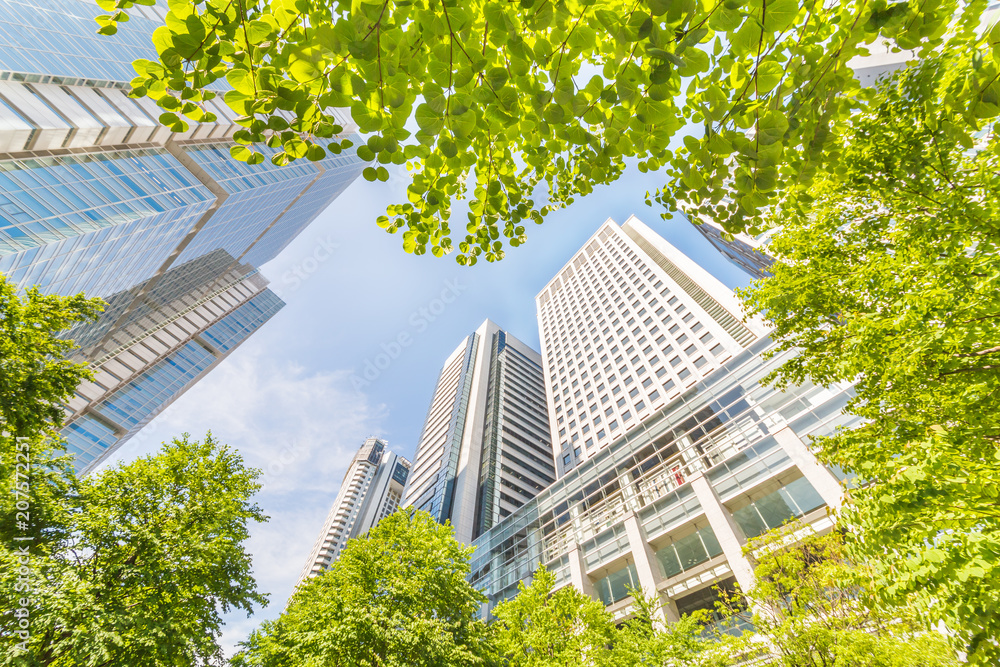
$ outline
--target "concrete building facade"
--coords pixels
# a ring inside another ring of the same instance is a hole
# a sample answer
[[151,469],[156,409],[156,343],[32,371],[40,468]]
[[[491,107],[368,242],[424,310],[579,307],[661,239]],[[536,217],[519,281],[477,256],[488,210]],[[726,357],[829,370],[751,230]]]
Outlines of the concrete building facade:
[[609,220],[593,235],[536,297],[551,436],[559,475],[591,457],[734,356],[767,331],[760,321],[743,322],[735,295],[711,275],[633,216],[621,227]]

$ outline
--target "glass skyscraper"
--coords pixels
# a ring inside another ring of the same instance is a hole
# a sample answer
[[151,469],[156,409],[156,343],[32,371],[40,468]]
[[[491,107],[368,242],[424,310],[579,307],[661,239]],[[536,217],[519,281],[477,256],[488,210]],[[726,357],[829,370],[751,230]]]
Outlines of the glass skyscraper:
[[701,235],[731,263],[757,279],[763,279],[771,276],[770,269],[775,260],[763,250],[774,230],[770,230],[756,237],[752,237],[744,233],[739,233],[732,235],[726,235],[722,227],[713,221],[706,221],[694,226]]
[[[83,347],[78,356],[98,371],[98,386],[83,389],[70,405],[66,434],[81,469],[89,469],[133,434],[284,305],[269,289],[256,268],[274,257],[359,175],[364,165],[351,150],[312,163],[301,161],[280,168],[268,161],[252,167],[229,157],[236,115],[217,99],[204,104],[218,118],[214,123],[193,124],[185,133],[173,133],[156,122],[161,110],[151,100],[128,98],[128,82],[136,75],[130,63],[137,58],[157,59],[150,37],[166,16],[162,6],[134,6],[130,20],[113,36],[98,36],[93,18],[100,10],[89,0],[0,0],[0,271],[22,289],[37,285],[46,293],[85,293],[107,299],[109,306],[101,320],[68,333]],[[354,128],[347,113],[335,112],[347,134]]]

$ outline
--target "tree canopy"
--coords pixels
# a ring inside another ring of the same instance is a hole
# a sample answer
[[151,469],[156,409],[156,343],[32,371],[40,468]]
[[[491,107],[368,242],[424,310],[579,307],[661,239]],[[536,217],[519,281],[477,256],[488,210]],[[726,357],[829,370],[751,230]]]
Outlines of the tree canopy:
[[604,664],[608,647],[614,635],[614,625],[602,602],[593,599],[569,585],[554,591],[555,576],[541,565],[535,572],[529,585],[519,583],[517,596],[494,607],[493,645],[500,664],[512,667],[552,667],[566,665],[583,666]]
[[15,536],[40,538],[52,535],[56,540],[65,530],[65,516],[56,499],[69,493],[72,476],[69,470],[69,460],[53,442],[63,422],[63,404],[70,399],[79,381],[92,375],[86,365],[70,362],[63,357],[73,346],[72,342],[58,338],[59,333],[77,323],[95,319],[103,305],[103,301],[77,296],[44,295],[36,288],[29,289],[23,296],[18,295],[16,285],[0,274],[0,514],[15,519],[18,502],[28,503],[34,516],[23,529],[14,520],[0,522],[0,544],[11,547]]
[[[138,667],[217,664],[220,660],[221,613],[266,604],[266,596],[258,592],[251,571],[251,557],[243,548],[249,523],[267,520],[250,498],[260,488],[256,481],[260,471],[244,468],[240,457],[208,435],[200,442],[183,437],[165,445],[160,453],[67,482],[67,492],[52,499],[64,520],[65,532],[30,546],[29,576],[20,575],[22,542],[8,542],[0,547],[0,622],[0,665],[101,667],[114,664]],[[25,654],[16,631],[18,619],[14,614],[23,597],[29,601],[30,635]],[[18,586],[20,580],[30,586],[27,592]]]
[[251,576],[249,555],[243,549],[248,523],[267,519],[249,499],[257,490],[258,472],[244,468],[241,458],[209,436],[200,443],[184,437],[166,445],[159,454],[78,479],[59,439],[66,404],[80,381],[92,375],[86,366],[63,358],[74,342],[58,337],[74,324],[95,318],[103,302],[83,296],[44,295],[36,288],[18,296],[15,285],[0,275],[0,513],[5,518],[0,527],[0,665],[103,667],[110,664],[139,667],[216,664],[222,656],[218,644],[222,612],[265,603]]
[[[723,616],[717,627],[720,642],[706,654],[705,666],[729,667],[761,653],[771,653],[783,667],[957,667],[958,662],[945,637],[921,622],[922,605],[912,599],[906,604],[887,607],[872,604],[873,583],[867,566],[847,559],[840,533],[816,534],[803,523],[793,523],[750,541],[744,549],[757,558],[754,589],[721,596],[720,606]],[[747,619],[753,626],[737,635],[733,630],[747,626]]]
[[250,636],[232,662],[235,667],[289,667],[302,665],[351,667],[434,667],[482,664],[486,652],[483,645],[485,626],[477,617],[483,596],[468,583],[470,549],[461,545],[453,537],[451,527],[437,524],[429,514],[406,507],[383,519],[364,537],[350,540],[330,569],[298,587],[283,614],[275,621],[267,622]]
[[[956,48],[950,65],[962,72],[965,122],[1000,114],[996,52],[974,34],[987,0],[945,0],[929,2],[851,0],[832,4],[813,0],[487,0],[170,0],[166,24],[152,35],[159,61],[137,60],[132,95],[152,97],[164,111],[159,120],[179,131],[190,121],[212,120],[202,102],[225,90],[223,101],[240,116],[233,157],[253,163],[264,161],[266,150],[276,164],[321,157],[349,146],[349,141],[330,141],[341,129],[331,108],[348,108],[364,139],[357,155],[376,164],[365,170],[366,179],[388,179],[387,164],[406,164],[413,174],[405,202],[392,203],[377,224],[401,235],[404,250],[440,256],[455,250],[460,264],[497,260],[526,240],[526,225],[621,177],[628,161],[636,161],[640,170],[665,173],[665,186],[653,196],[670,211],[679,208],[720,221],[728,231],[761,230],[771,206],[787,192],[801,192],[836,156],[829,142],[832,128],[866,103],[847,61],[875,49],[910,50],[924,58],[947,39]],[[107,14],[98,18],[101,33],[114,34],[134,3],[153,4],[153,0],[97,0]],[[451,214],[457,200],[469,199],[467,220],[452,223]]]
[[870,109],[844,122],[837,130],[838,168],[825,173],[809,191],[810,200],[780,210],[783,228],[773,238],[769,251],[777,257],[772,276],[744,293],[749,308],[773,321],[779,348],[800,351],[777,372],[779,382],[854,383],[856,395],[846,409],[866,419],[865,425],[817,441],[822,458],[857,476],[862,484],[849,492],[841,519],[848,528],[847,545],[854,558],[874,563],[877,593],[890,604],[917,593],[928,598],[928,615],[945,622],[977,665],[1000,662],[1000,534],[998,444],[1000,440],[1000,177],[1000,143],[989,123],[978,131],[963,120],[966,111],[958,102],[966,77],[948,59],[926,61],[907,69],[882,86]]
[[75,324],[96,319],[105,304],[99,299],[87,298],[82,294],[71,296],[45,295],[36,287],[31,288],[22,296],[17,295],[17,285],[0,274],[0,424],[5,432],[14,437],[56,433],[63,420],[63,403],[70,398],[79,382],[91,375],[86,365],[69,361],[63,356],[75,346],[72,341],[59,338],[59,333]]

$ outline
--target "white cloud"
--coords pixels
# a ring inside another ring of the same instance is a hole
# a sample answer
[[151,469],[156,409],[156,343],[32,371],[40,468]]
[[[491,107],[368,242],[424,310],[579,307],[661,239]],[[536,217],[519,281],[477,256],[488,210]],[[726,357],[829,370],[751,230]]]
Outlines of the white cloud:
[[222,644],[228,651],[263,619],[275,617],[281,612],[335,497],[349,463],[364,438],[378,431],[377,424],[385,418],[384,407],[370,407],[366,397],[350,386],[350,371],[310,372],[300,365],[275,360],[272,353],[251,339],[168,408],[116,454],[115,460],[127,460],[159,450],[159,443],[186,432],[199,439],[209,430],[222,442],[239,450],[247,465],[264,470],[263,489],[255,499],[270,519],[269,523],[252,526],[247,548],[252,553],[259,590],[271,594],[270,606],[247,620],[244,613],[229,614]]

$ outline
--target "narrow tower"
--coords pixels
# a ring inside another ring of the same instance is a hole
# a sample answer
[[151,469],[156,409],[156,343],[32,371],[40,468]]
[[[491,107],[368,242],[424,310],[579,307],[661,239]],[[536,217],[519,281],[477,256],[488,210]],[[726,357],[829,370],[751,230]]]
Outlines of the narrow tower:
[[547,422],[540,355],[491,321],[487,320],[455,349],[442,368],[418,447],[412,475],[403,502],[430,513],[440,522],[450,521],[459,540],[468,543],[527,502],[555,479]]
[[379,521],[393,512],[399,505],[410,468],[409,461],[387,449],[387,443],[383,440],[372,437],[365,440],[352,460],[346,472],[338,494],[301,574],[297,585],[329,568],[338,557],[349,539],[361,536],[377,525]]

